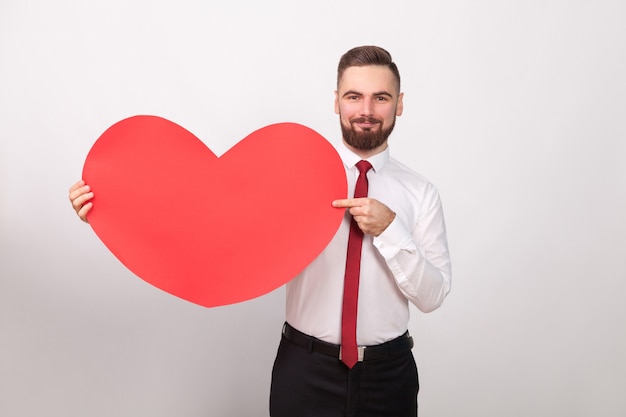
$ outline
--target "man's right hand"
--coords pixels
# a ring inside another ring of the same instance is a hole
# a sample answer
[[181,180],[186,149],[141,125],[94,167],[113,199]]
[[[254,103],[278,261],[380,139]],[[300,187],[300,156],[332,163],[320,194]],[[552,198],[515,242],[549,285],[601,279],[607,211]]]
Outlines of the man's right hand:
[[87,217],[88,211],[92,208],[93,204],[90,200],[92,199],[94,195],[89,186],[85,184],[84,180],[80,180],[72,186],[69,190],[69,199],[74,209],[81,220],[88,223]]

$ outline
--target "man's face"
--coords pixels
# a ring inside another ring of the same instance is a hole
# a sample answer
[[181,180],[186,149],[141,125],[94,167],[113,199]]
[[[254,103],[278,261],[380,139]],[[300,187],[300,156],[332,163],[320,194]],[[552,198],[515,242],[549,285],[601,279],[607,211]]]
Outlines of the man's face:
[[338,88],[336,92],[335,111],[339,115],[344,141],[352,148],[363,151],[381,151],[387,147],[387,139],[394,128],[396,116],[401,116],[403,108],[402,101],[403,94],[399,93],[393,73],[385,66],[364,66],[362,67],[350,67],[346,69],[338,83]]

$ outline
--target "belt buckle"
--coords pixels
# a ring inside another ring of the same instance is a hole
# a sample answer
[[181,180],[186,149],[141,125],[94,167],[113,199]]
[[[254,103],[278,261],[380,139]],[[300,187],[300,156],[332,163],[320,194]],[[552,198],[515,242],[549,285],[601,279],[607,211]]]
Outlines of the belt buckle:
[[[357,346],[357,362],[363,362],[364,360],[364,353],[366,349],[366,346]],[[342,360],[342,351],[343,347],[341,346],[340,345],[339,354],[339,360]]]

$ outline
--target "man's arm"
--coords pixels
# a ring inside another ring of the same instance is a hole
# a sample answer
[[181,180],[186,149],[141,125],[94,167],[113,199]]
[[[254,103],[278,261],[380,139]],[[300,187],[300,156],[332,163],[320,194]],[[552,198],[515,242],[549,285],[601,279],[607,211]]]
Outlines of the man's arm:
[[347,208],[363,232],[374,236],[373,243],[385,260],[396,281],[399,288],[407,298],[423,312],[433,311],[440,306],[450,290],[451,284],[451,269],[443,211],[438,193],[432,190],[427,210],[421,214],[416,226],[411,231],[391,209],[377,200],[368,198],[346,199],[333,201],[333,206]]

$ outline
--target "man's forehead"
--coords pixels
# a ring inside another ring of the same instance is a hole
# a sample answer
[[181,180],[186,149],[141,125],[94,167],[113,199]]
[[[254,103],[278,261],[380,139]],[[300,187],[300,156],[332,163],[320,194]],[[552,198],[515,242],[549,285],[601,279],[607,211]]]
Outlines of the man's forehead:
[[388,91],[389,93],[398,94],[396,81],[393,73],[388,67],[379,65],[369,65],[367,66],[354,66],[346,68],[339,81],[338,87],[339,91],[355,91],[363,93],[371,93],[383,91]]

